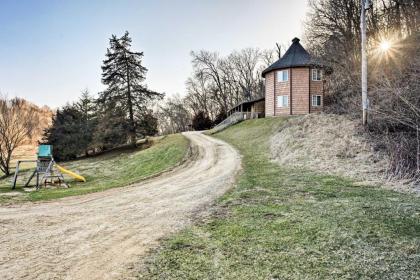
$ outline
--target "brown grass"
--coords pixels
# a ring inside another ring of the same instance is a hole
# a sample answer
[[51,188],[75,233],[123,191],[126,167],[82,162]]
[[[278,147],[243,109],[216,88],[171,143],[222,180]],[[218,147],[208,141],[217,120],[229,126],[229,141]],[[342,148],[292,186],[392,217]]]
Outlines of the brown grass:
[[387,181],[384,176],[384,173],[388,164],[388,158],[382,151],[374,151],[372,146],[362,132],[359,122],[352,120],[346,116],[330,114],[313,114],[304,116],[292,118],[271,138],[271,151],[273,159],[280,165],[287,165],[295,167],[301,167],[326,173],[343,176],[368,183],[379,184],[396,189],[407,191],[413,191],[413,187],[400,181],[394,182]]

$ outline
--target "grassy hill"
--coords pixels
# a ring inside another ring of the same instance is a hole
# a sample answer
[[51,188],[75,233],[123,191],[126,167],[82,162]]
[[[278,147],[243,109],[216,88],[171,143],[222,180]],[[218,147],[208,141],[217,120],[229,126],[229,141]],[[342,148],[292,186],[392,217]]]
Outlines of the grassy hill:
[[214,135],[236,146],[243,156],[243,170],[236,187],[217,202],[210,216],[164,241],[162,247],[154,253],[139,275],[139,279],[416,279],[420,273],[420,197],[396,192],[377,187],[361,185],[349,179],[276,163],[270,160],[270,137],[278,131],[284,120],[280,118],[268,118],[243,122]]
[[176,135],[170,135],[160,140],[157,140],[150,148],[131,151],[116,151],[99,156],[59,164],[62,166],[86,177],[87,183],[74,182],[71,178],[65,177],[71,186],[71,188],[42,189],[38,191],[27,192],[22,188],[26,178],[30,175],[30,171],[24,173],[20,179],[16,191],[11,191],[11,177],[0,180],[0,203],[14,203],[20,201],[30,201],[47,200],[69,196],[85,194],[128,185],[159,173],[173,167],[182,161],[186,154],[189,146],[188,141],[184,136],[178,134]]

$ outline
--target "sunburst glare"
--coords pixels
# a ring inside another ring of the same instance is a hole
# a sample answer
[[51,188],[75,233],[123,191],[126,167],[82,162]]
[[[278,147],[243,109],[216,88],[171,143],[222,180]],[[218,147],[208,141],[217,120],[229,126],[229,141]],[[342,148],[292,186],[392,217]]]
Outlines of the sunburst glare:
[[390,50],[391,46],[391,43],[389,41],[385,40],[382,41],[382,43],[381,41],[379,46],[382,52],[386,52]]
[[398,36],[394,36],[390,34],[380,36],[375,40],[374,41],[372,47],[374,60],[381,64],[381,61],[388,61],[388,62],[392,61],[396,64],[396,59],[398,55],[398,51],[401,46],[399,44],[400,41]]

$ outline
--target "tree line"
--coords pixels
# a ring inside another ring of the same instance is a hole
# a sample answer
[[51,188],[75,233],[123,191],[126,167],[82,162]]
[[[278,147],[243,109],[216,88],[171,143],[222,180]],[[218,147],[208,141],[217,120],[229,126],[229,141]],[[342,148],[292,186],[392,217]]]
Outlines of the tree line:
[[[419,34],[420,2],[416,0],[372,0],[372,5],[367,12],[368,62],[369,108],[370,123],[365,133],[372,139],[375,149],[385,151],[392,160],[386,171],[389,177],[420,179],[420,114],[419,73],[420,65]],[[260,72],[280,57],[281,52],[279,46],[277,50],[261,50],[250,48],[234,52],[224,57],[217,53],[204,50],[191,52],[193,73],[186,81],[186,94],[182,97],[178,95],[167,98],[159,108],[159,130],[163,133],[171,133],[193,129],[206,129],[218,123],[226,117],[227,110],[239,102],[263,96],[265,87]],[[310,0],[309,9],[304,25],[304,44],[308,51],[318,60],[333,69],[326,85],[324,103],[326,112],[349,115],[354,118],[361,117],[361,35],[360,26],[361,0]],[[380,49],[380,45],[385,40],[391,45],[389,50]]]
[[[368,94],[370,107],[369,112],[370,119],[366,133],[370,135],[376,149],[386,150],[391,160],[387,173],[391,177],[420,179],[420,138],[419,134],[420,120],[420,81],[419,77],[420,61],[420,52],[418,47],[420,42],[420,2],[416,0],[373,0],[372,5],[367,12],[368,64]],[[348,114],[355,118],[361,117],[361,73],[360,69],[361,53],[361,37],[360,26],[361,0],[311,0],[310,5],[310,11],[305,26],[305,38],[311,52],[315,54],[335,70],[329,78],[327,95],[325,101],[327,111],[335,113]],[[387,42],[389,49],[381,48],[382,42]]]
[[[243,101],[247,101],[264,96],[264,82],[261,76],[262,71],[280,57],[281,53],[279,46],[276,50],[264,50],[248,48],[233,52],[225,56],[205,50],[191,52],[192,75],[186,80],[186,91],[184,95],[171,95],[157,105],[156,101],[163,99],[163,94],[149,90],[144,83],[147,70],[142,64],[143,53],[131,50],[131,39],[127,31],[122,37],[111,36],[102,68],[102,81],[108,88],[95,99],[85,91],[77,102],[69,104],[58,110],[53,120],[53,124],[45,133],[43,142],[53,144],[57,159],[69,159],[102,151],[126,144],[134,146],[138,138],[157,133],[166,134],[195,129],[199,130],[211,127],[222,121],[231,107]],[[418,46],[420,26],[419,22],[420,2],[415,0],[373,0],[371,8],[367,11],[368,41],[370,121],[365,133],[371,137],[375,149],[384,150],[392,159],[386,173],[391,177],[420,179],[420,109],[419,80],[420,59]],[[360,67],[361,54],[360,47],[360,24],[361,0],[311,0],[309,10],[304,27],[304,45],[313,56],[334,70],[328,79],[324,103],[326,112],[345,114],[358,119],[361,114]],[[389,41],[391,48],[385,52],[378,46],[385,40]],[[13,111],[15,104],[7,100],[2,110]],[[27,122],[27,134],[31,132],[31,124]],[[0,148],[6,145],[0,138]]]
[[158,110],[159,120],[159,130],[163,133],[171,133],[193,129],[200,130],[209,128],[225,119],[228,110],[238,103],[258,98],[264,96],[264,83],[260,73],[278,58],[278,53],[274,50],[261,50],[257,48],[247,48],[238,51],[234,51],[226,56],[222,56],[216,52],[212,52],[204,50],[196,52],[191,52],[192,74],[186,81],[186,92],[183,97],[176,95],[168,98],[160,105]]
[[57,160],[66,160],[85,155],[91,155],[123,145],[136,146],[137,139],[157,133],[157,120],[150,106],[155,100],[163,98],[163,94],[148,89],[144,83],[147,70],[142,64],[143,52],[136,52],[131,48],[132,40],[127,31],[122,37],[112,36],[109,41],[109,47],[106,52],[102,67],[102,83],[108,87],[94,99],[87,90],[83,91],[78,101],[58,109],[53,119],[52,126],[45,130],[42,143],[53,145],[53,152]]

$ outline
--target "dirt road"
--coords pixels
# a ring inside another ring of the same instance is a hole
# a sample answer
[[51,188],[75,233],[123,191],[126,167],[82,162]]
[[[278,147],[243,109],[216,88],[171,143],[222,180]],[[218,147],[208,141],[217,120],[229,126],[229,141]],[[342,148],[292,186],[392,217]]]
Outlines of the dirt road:
[[192,159],[179,168],[163,175],[135,185],[83,196],[69,198],[41,204],[26,204],[13,207],[0,207],[0,279],[126,279],[134,276],[133,268],[140,262],[147,250],[156,245],[158,239],[189,224],[194,213],[201,211],[231,186],[240,167],[240,157],[236,150],[223,142],[198,133],[191,132],[184,134],[190,139],[193,153]]

